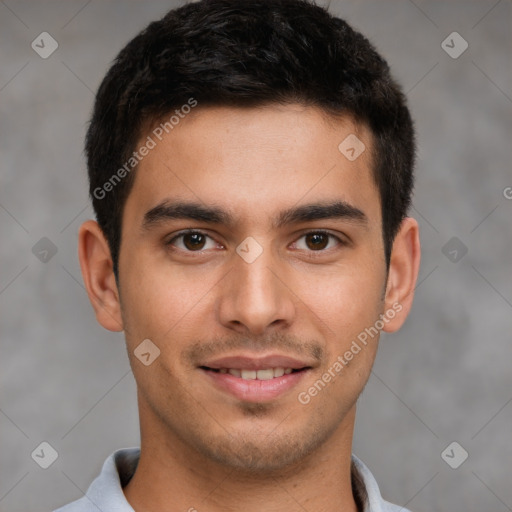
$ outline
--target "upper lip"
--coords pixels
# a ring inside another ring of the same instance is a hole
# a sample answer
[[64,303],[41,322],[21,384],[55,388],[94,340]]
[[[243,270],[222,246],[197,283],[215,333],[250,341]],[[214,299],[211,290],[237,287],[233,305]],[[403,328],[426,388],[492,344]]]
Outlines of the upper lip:
[[208,361],[199,366],[214,369],[219,369],[223,368],[232,369],[236,369],[259,370],[273,368],[285,368],[300,369],[313,366],[311,363],[287,356],[275,354],[262,357],[238,356],[228,356]]

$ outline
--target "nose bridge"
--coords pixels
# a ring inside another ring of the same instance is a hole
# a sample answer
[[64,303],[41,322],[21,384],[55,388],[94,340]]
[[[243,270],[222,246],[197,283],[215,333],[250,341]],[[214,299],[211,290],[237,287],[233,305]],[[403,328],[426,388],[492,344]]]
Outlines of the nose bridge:
[[241,258],[242,261],[237,261],[234,273],[237,279],[237,285],[239,288],[238,294],[240,298],[246,297],[254,301],[260,298],[272,299],[274,295],[275,282],[276,278],[271,269],[274,266],[271,251],[268,249],[263,252],[253,261],[249,262]]
[[221,323],[232,328],[236,326],[237,329],[244,328],[252,333],[263,333],[270,325],[279,323],[288,324],[292,321],[294,307],[287,289],[276,275],[279,271],[279,261],[272,252],[270,247],[263,248],[260,244],[256,245],[253,240],[245,240],[237,249],[237,253],[233,258],[233,269],[226,277],[229,281],[220,297],[220,319]]

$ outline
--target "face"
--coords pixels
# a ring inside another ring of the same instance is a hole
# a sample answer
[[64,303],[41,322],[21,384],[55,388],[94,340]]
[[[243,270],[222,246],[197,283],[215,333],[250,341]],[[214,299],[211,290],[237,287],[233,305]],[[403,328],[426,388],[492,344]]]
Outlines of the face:
[[[138,387],[142,424],[221,465],[257,472],[284,468],[312,453],[345,425],[368,378],[377,348],[378,334],[360,341],[386,312],[386,276],[379,194],[371,175],[371,137],[367,130],[347,119],[328,121],[318,109],[294,105],[244,109],[220,107],[203,108],[199,106],[150,151],[140,163],[124,209],[119,265],[119,297],[129,356]],[[352,133],[367,147],[363,153],[352,162],[337,147]],[[149,365],[142,364],[133,352],[148,338],[161,352]]]

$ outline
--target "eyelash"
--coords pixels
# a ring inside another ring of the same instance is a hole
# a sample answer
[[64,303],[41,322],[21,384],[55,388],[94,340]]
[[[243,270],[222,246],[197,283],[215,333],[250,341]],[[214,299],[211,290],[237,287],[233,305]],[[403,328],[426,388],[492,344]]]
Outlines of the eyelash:
[[[193,251],[174,248],[173,244],[176,240],[190,234],[199,234],[207,237],[213,240],[211,236],[201,230],[190,229],[178,233],[164,244],[173,251],[179,251],[191,254],[204,254],[204,250]],[[321,230],[312,230],[301,235],[298,240],[299,240],[312,234],[320,234],[335,239],[338,243],[338,247],[347,245],[347,243],[339,237],[327,231],[319,229]],[[309,250],[310,256],[313,257],[321,256],[328,252],[336,248],[314,250]]]

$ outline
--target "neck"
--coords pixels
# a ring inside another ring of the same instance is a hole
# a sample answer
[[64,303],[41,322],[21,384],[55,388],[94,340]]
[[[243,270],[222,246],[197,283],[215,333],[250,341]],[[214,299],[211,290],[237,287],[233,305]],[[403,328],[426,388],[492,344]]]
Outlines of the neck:
[[136,512],[195,512],[226,512],[243,510],[247,512],[261,512],[263,506],[267,512],[301,512],[305,510],[358,512],[351,486],[351,450],[355,412],[355,405],[349,412],[334,433],[318,449],[296,464],[278,472],[257,474],[218,464],[185,444],[157,421],[143,404],[139,403],[141,422],[141,454],[135,474],[124,489],[125,497]]

